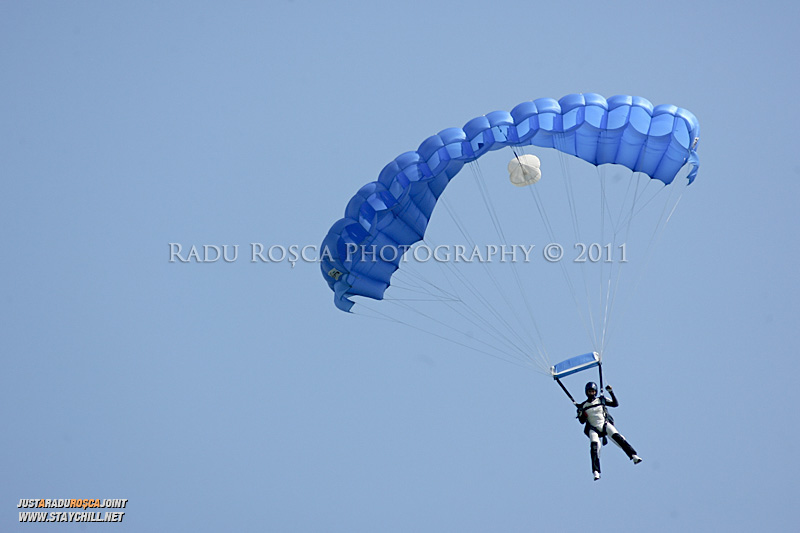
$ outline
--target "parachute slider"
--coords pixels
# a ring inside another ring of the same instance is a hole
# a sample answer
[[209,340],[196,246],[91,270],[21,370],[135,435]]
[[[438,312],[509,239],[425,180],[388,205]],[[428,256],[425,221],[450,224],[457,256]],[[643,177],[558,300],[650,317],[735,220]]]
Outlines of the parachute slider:
[[538,156],[527,154],[517,155],[509,162],[508,166],[509,178],[512,184],[521,187],[534,184],[541,179],[540,162]]
[[551,367],[551,374],[555,380],[581,371],[600,366],[601,361],[600,356],[597,352],[591,352],[567,359]]

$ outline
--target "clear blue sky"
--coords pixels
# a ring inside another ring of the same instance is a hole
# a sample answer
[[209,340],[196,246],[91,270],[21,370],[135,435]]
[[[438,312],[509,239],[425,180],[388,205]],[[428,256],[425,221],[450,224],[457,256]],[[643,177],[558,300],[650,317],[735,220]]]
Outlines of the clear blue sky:
[[[2,250],[0,411],[5,429],[0,446],[0,530],[7,531],[476,531],[582,531],[598,525],[617,531],[789,531],[794,527],[800,431],[792,416],[798,376],[797,360],[800,158],[797,151],[798,3],[767,1],[744,6],[723,2],[549,2],[292,2],[3,2],[0,6],[0,245]],[[614,446],[603,450],[604,479],[591,482],[586,440],[561,392],[548,378],[400,327],[341,313],[315,264],[255,263],[170,264],[168,243],[250,245],[318,244],[354,192],[399,153],[416,148],[425,137],[481,114],[544,96],[557,98],[572,92],[637,95],[690,109],[701,121],[701,170],[663,236],[606,367],[622,404],[615,413],[619,426],[646,459],[634,468]],[[26,498],[128,498],[122,525],[18,524],[17,501]]]

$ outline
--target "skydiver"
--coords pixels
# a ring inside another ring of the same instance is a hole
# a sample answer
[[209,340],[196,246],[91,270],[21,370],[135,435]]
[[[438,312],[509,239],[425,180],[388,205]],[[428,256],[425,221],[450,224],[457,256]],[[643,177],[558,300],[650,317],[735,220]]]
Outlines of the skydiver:
[[605,386],[610,396],[610,400],[597,397],[598,387],[594,382],[588,382],[585,387],[587,400],[582,403],[575,402],[579,422],[585,424],[584,432],[590,439],[590,451],[594,481],[600,479],[600,463],[599,458],[601,437],[604,445],[607,441],[606,436],[610,437],[628,456],[636,465],[642,461],[633,448],[613,425],[613,419],[608,413],[606,407],[615,407],[619,405],[611,386]]

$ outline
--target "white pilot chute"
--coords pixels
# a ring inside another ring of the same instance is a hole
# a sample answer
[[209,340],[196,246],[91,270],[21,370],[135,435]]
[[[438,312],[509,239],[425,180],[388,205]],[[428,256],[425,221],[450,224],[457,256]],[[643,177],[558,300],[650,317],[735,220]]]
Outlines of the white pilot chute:
[[509,178],[512,184],[521,187],[534,184],[541,179],[540,161],[537,156],[529,154],[521,154],[516,156],[509,162],[508,166]]

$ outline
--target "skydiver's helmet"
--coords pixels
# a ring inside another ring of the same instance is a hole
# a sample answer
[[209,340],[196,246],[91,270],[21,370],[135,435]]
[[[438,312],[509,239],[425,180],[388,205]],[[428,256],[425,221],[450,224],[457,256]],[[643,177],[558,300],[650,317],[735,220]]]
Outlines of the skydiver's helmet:
[[588,397],[590,393],[588,392],[593,391],[595,396],[597,395],[598,391],[598,387],[596,383],[592,382],[588,382],[585,387],[585,392]]

